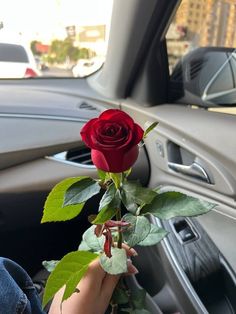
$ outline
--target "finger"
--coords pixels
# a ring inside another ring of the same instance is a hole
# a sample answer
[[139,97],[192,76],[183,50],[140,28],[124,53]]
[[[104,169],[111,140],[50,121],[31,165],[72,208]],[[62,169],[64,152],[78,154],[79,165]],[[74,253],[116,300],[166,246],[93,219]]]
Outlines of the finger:
[[114,290],[121,276],[122,275],[116,275],[106,274],[106,275],[103,281],[101,289],[101,293],[104,300],[104,302],[109,302],[109,300],[110,300]]
[[82,286],[84,287],[82,288],[90,289],[94,287],[96,287],[96,291],[100,289],[104,279],[106,275],[106,273],[103,269],[100,264],[99,258],[98,258],[91,263],[90,264],[87,271],[83,277],[79,285]]
[[131,260],[128,260],[127,263],[127,271],[128,269],[127,273],[124,274],[126,275],[134,275],[139,273],[138,269],[133,265]]
[[90,263],[88,269],[88,273],[90,273],[94,275],[95,274],[102,277],[105,277],[106,273],[101,266],[99,258],[97,258],[92,262]]
[[126,253],[128,257],[132,257],[133,255],[133,257],[138,256],[138,255],[137,251],[133,248],[129,247],[127,244],[123,243],[122,245],[122,249],[123,247],[126,251]]

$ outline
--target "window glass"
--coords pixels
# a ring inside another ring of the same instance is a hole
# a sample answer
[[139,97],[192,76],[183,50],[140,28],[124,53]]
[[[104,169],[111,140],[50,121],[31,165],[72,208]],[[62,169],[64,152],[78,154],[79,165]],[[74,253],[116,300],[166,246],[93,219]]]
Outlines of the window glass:
[[31,0],[0,0],[1,11],[0,22],[0,78],[18,78],[31,77],[83,77],[89,75],[99,69],[105,61],[113,0],[43,0],[39,1]]
[[18,45],[9,44],[5,43],[0,43],[0,61],[3,62],[17,62],[22,63],[29,62],[26,51],[24,50],[22,46]]
[[207,107],[236,107],[236,0],[183,0],[180,5],[166,35],[170,77],[169,91],[170,101]]
[[180,58],[191,50],[200,47],[236,47],[236,0],[183,0],[180,5],[167,33],[167,47],[168,51],[170,72],[172,72],[175,64]]

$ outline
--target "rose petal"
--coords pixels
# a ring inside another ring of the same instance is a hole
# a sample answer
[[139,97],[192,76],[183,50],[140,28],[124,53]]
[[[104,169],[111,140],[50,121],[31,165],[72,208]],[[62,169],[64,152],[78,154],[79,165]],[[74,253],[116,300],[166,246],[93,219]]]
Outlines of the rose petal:
[[110,172],[117,173],[125,171],[132,167],[135,162],[137,159],[139,151],[137,144],[136,146],[131,147],[129,151],[113,150],[105,150],[101,151],[93,149],[92,148],[91,154],[92,160],[94,164],[97,168],[107,172]]
[[106,225],[104,226],[108,228],[119,227],[126,227],[130,226],[130,223],[128,223],[124,221],[119,221],[109,220],[107,221],[106,221],[104,225]]
[[91,152],[91,156],[93,163],[98,169],[109,172],[109,168],[110,169],[106,159],[103,153],[104,152],[102,152],[98,150],[92,149]]
[[120,122],[125,121],[126,124],[129,125],[130,128],[133,129],[134,121],[130,116],[123,111],[116,109],[110,109],[105,111],[99,116],[99,120],[107,120],[115,122],[115,121]]
[[119,131],[120,138],[117,136],[111,137],[113,136],[105,136],[103,135],[103,131],[107,124],[111,125],[111,123],[104,120],[102,121],[96,120],[93,124],[93,129],[91,130],[90,137],[90,147],[94,149],[103,151],[104,150],[112,150],[110,149],[118,150],[120,149],[125,150],[129,149],[129,145],[132,141],[132,131],[126,126]]
[[133,144],[136,145],[141,141],[143,137],[144,131],[139,125],[135,123],[134,126],[133,135],[134,133],[134,140]]
[[91,134],[93,131],[93,127],[96,122],[97,122],[98,118],[93,118],[95,119],[92,119],[85,124],[81,130],[80,134],[81,134],[82,139],[85,143],[85,144],[91,148],[92,148]]
[[86,145],[91,148],[91,154],[94,165],[99,169],[106,171],[117,173],[118,172],[123,172],[133,166],[138,156],[139,150],[137,144],[142,140],[144,132],[142,128],[137,124],[133,120],[129,115],[122,111],[117,109],[110,109],[103,112],[98,118],[92,119],[82,128],[81,133],[82,138]]

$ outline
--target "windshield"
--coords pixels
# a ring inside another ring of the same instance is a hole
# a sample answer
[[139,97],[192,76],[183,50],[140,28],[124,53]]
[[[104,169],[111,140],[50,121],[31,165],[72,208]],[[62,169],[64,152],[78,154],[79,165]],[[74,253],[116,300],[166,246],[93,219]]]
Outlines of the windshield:
[[[83,77],[89,75],[99,69],[105,61],[113,0],[43,0],[39,1],[29,0],[23,0],[19,1],[15,0],[0,0],[1,9],[0,24],[0,61],[2,65],[2,72],[0,66],[0,78],[10,78],[12,73],[12,78],[25,78],[23,69],[17,68],[12,71],[12,67],[10,63],[28,63],[27,68],[32,69],[35,74],[40,77]],[[11,73],[5,73],[8,66]],[[6,62],[6,66],[2,63]]]

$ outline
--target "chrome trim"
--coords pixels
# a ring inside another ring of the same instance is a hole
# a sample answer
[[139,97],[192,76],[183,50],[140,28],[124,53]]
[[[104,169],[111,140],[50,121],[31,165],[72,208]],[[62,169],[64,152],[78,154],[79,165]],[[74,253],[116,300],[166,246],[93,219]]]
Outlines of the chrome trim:
[[[182,286],[188,289],[184,289],[189,295],[191,299],[191,302],[195,303],[199,308],[202,312],[197,312],[200,314],[209,314],[204,305],[195,291],[187,276],[183,270],[180,264],[172,250],[172,249],[167,238],[165,237],[162,241],[162,243],[161,243],[166,254],[168,255],[170,263],[171,263],[173,268],[175,271],[177,276],[181,282]],[[151,216],[151,218],[152,222],[159,226],[163,228],[163,226],[160,219],[157,218],[153,216]]]
[[97,168],[93,165],[87,165],[75,162],[69,161],[65,159],[67,151],[63,152],[56,154],[52,156],[45,156],[45,160],[46,159],[58,162],[63,163],[67,165],[74,166],[76,166],[80,168],[88,169],[92,170]]
[[4,113],[0,113],[0,117],[17,118],[35,119],[52,120],[68,121],[75,122],[80,122],[84,123],[88,121],[90,119],[82,118],[69,117],[50,115],[42,115],[32,114],[28,114]]
[[210,184],[211,184],[210,178],[209,177],[206,171],[201,165],[194,161],[191,165],[187,165],[174,163],[172,162],[168,162],[168,166],[170,169],[183,175],[189,176],[191,178],[197,179],[207,183]]

